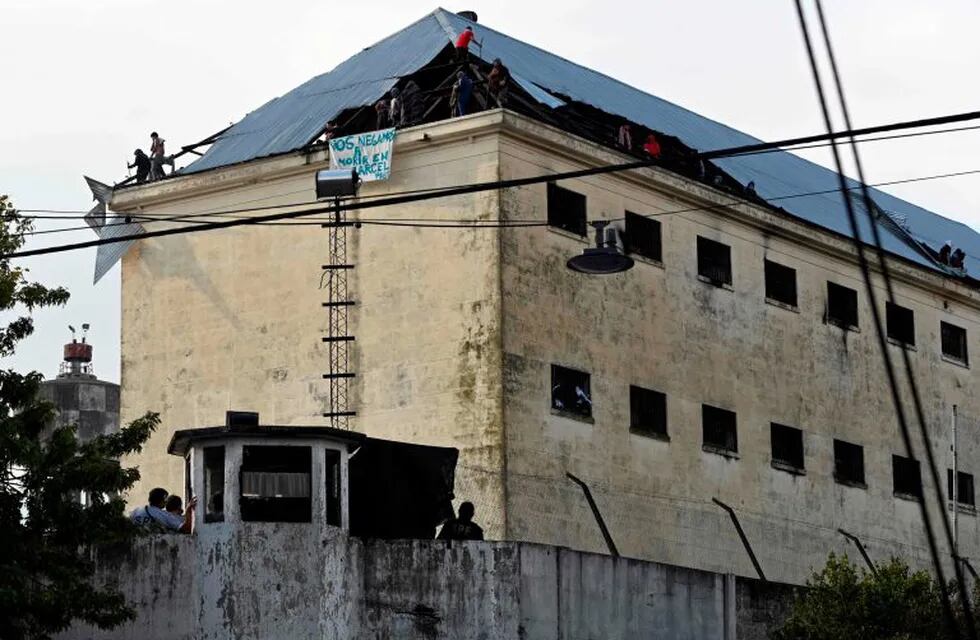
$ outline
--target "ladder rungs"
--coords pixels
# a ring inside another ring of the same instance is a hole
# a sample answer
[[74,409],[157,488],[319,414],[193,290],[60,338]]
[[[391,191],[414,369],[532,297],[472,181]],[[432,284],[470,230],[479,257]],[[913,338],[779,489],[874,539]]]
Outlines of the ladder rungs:
[[352,341],[356,340],[354,336],[326,336],[322,337],[322,342],[333,342]]
[[351,378],[354,378],[357,374],[348,372],[349,373],[337,373],[329,374],[331,373],[322,374],[323,379]]
[[354,306],[355,301],[339,301],[337,302],[323,302],[321,306],[325,307]]
[[341,411],[339,412],[328,412],[322,413],[323,417],[352,417],[358,415],[353,411]]
[[350,270],[354,269],[354,264],[343,264],[335,265],[325,264],[320,266],[324,270]]

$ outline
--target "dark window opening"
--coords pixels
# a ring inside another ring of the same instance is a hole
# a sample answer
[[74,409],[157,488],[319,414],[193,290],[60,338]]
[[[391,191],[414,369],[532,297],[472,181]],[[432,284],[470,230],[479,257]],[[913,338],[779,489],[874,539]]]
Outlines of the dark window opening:
[[586,198],[584,195],[560,187],[553,183],[548,183],[547,190],[547,221],[549,225],[583,236],[587,234]]
[[959,327],[945,322],[941,322],[941,346],[943,355],[961,362],[968,365],[967,333],[965,329]]
[[736,416],[734,412],[702,404],[703,448],[714,451],[721,450],[725,452],[737,453],[738,449],[737,442],[737,433]]
[[791,467],[798,470],[804,470],[804,457],[803,432],[799,429],[771,422],[771,450],[773,462]]
[[225,486],[225,450],[223,446],[203,447],[203,475],[204,523],[224,521],[224,510],[223,506]]
[[241,493],[240,502],[243,521],[281,522],[312,522],[311,481],[311,448],[307,446],[244,446],[241,470]]
[[703,237],[697,236],[697,245],[698,274],[716,285],[732,285],[731,255],[729,246]]
[[796,270],[765,259],[764,263],[765,279],[765,292],[766,298],[795,307],[797,306],[797,293]]
[[659,221],[626,210],[625,217],[625,243],[627,252],[639,255],[657,261],[662,261],[662,250],[661,225]]
[[886,319],[887,333],[888,337],[906,345],[915,345],[914,314],[912,310],[886,301]]
[[638,434],[651,436],[666,439],[667,433],[666,395],[659,392],[631,385],[630,390],[630,431]]
[[893,455],[893,489],[895,494],[917,498],[921,498],[922,494],[920,467],[919,461],[901,456]]
[[835,459],[834,476],[836,481],[843,484],[850,484],[865,485],[865,476],[862,446],[834,439],[834,455]]
[[858,327],[858,315],[857,294],[856,290],[827,281],[827,321],[845,328]]
[[340,451],[333,449],[325,449],[325,471],[326,491],[325,495],[326,505],[326,524],[334,526],[342,526],[341,512],[342,504],[341,481],[341,458]]
[[552,385],[551,399],[553,409],[585,417],[592,417],[592,405],[589,374],[557,365],[552,365],[551,387]]
[[[957,478],[958,478],[956,499],[958,504],[975,507],[974,481],[972,474],[966,473],[961,471],[957,471]],[[953,501],[953,473],[952,469],[947,469],[947,478],[948,500]]]

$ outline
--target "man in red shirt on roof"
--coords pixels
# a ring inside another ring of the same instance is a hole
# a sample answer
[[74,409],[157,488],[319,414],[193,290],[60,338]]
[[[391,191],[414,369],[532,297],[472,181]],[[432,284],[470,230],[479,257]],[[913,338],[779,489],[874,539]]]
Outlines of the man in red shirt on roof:
[[455,44],[456,50],[456,59],[461,62],[467,60],[468,51],[468,47],[475,35],[471,26],[467,26],[463,32],[458,37]]

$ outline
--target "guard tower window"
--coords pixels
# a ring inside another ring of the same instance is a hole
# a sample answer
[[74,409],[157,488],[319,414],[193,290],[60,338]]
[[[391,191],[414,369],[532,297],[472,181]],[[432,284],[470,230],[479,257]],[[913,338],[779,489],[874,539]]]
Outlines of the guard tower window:
[[553,183],[548,183],[547,190],[547,217],[548,225],[586,237],[587,228],[586,205],[586,196],[558,186]]
[[886,301],[886,317],[887,333],[888,337],[903,344],[911,346],[915,346],[914,314],[912,310]]
[[737,442],[737,435],[736,414],[731,411],[702,404],[703,449],[709,451],[720,453],[737,453],[738,449]]
[[327,448],[325,452],[326,508],[326,524],[334,526],[341,526],[341,509],[342,505],[341,482],[341,460],[340,451]]
[[552,365],[551,372],[551,395],[552,409],[588,418],[592,416],[592,405],[589,374],[557,365]]
[[965,329],[959,327],[945,322],[941,322],[941,342],[943,355],[949,358],[960,362],[965,365],[968,364],[967,333]]
[[283,522],[311,522],[312,514],[311,487],[311,448],[307,446],[244,446],[241,470],[241,495],[240,500],[242,521]]
[[628,211],[625,212],[625,239],[627,252],[635,254],[660,262],[662,257],[661,223],[657,220]]
[[789,467],[793,470],[802,471],[804,467],[804,457],[803,434],[802,430],[793,427],[771,423],[771,452],[773,465],[782,468]]
[[[958,504],[973,507],[975,506],[974,482],[973,475],[958,470],[957,474],[958,482],[956,499]],[[952,469],[947,469],[947,486],[948,492],[947,496],[949,501],[953,501],[953,473]]]
[[843,328],[856,328],[858,324],[857,292],[853,289],[827,281],[827,321]]
[[865,476],[863,454],[863,447],[849,442],[834,439],[834,453],[835,459],[834,478],[838,483],[852,485],[865,486]]
[[223,446],[203,447],[203,473],[204,519],[204,523],[219,522],[224,521],[225,462],[225,450]]
[[660,392],[631,385],[630,390],[630,431],[642,435],[663,439],[667,439],[666,395]]
[[732,284],[731,254],[729,246],[703,237],[697,236],[697,245],[698,274],[717,286]]
[[919,461],[901,456],[893,455],[893,489],[895,494],[906,497],[921,498],[922,494],[920,467]]
[[797,295],[796,270],[765,259],[764,263],[765,279],[765,294],[767,299],[773,300],[793,307],[797,307]]

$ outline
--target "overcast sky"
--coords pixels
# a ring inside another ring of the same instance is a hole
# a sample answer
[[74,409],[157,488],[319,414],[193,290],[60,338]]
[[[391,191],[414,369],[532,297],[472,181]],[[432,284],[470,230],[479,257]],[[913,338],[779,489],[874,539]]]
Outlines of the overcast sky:
[[[110,182],[126,177],[126,165],[135,147],[149,148],[148,132],[158,130],[172,149],[206,137],[263,104],[432,11],[437,5],[416,0],[358,2],[218,0],[0,0],[3,46],[0,55],[0,193],[8,193],[19,208],[86,209],[92,204],[82,174]],[[644,1],[609,3],[586,0],[547,2],[495,0],[445,8],[478,11],[480,22],[761,138],[775,139],[823,131],[791,0]],[[980,4],[973,0],[912,1],[904,0],[825,0],[856,127],[980,109],[976,65],[980,57]],[[119,380],[119,267],[93,287],[94,249],[28,260],[34,278],[70,288],[72,299],[65,309],[42,311],[36,318],[37,331],[5,365],[55,375],[69,324],[91,323],[97,372],[102,379]],[[976,152],[980,131],[863,145],[865,166],[873,182],[980,168]],[[972,176],[892,187],[886,190],[942,214],[980,228],[977,199],[980,177]],[[93,239],[88,230],[35,236],[30,246]],[[77,225],[74,221],[38,221],[38,230]],[[829,155],[822,149],[809,158],[830,165]]]

